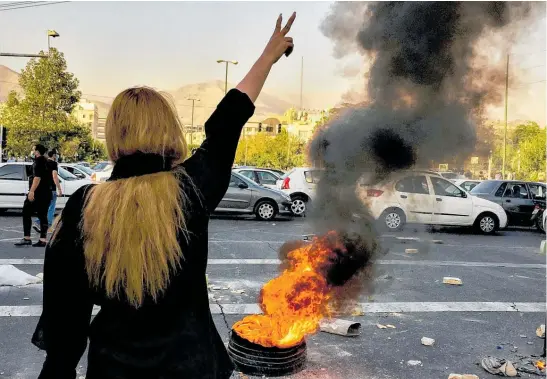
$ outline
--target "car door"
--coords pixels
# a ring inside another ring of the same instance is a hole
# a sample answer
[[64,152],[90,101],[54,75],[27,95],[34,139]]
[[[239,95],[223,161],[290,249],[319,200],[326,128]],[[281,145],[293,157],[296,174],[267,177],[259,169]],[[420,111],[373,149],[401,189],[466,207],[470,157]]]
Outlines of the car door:
[[530,220],[535,205],[527,189],[526,183],[520,182],[508,182],[502,198],[502,206],[510,218],[510,223],[517,225],[530,224]]
[[252,196],[252,191],[247,184],[237,177],[232,174],[230,180],[229,186],[227,191],[216,210],[243,210],[249,207],[251,202]]
[[407,222],[420,223],[426,224],[431,223],[434,210],[433,200],[426,176],[422,175],[410,175],[398,180],[395,184],[395,191],[397,200],[407,217]]
[[255,173],[257,176],[258,183],[265,187],[271,188],[274,189],[276,188],[277,176],[267,171],[256,171]]
[[449,181],[443,178],[434,176],[429,176],[434,193],[435,210],[433,216],[433,223],[443,225],[468,225],[472,223],[473,205],[471,197],[465,192]]
[[22,208],[28,192],[28,184],[25,176],[24,165],[17,164],[6,164],[0,168],[0,208]]
[[545,209],[546,201],[546,187],[544,184],[536,183],[528,183],[528,186],[531,197],[534,203],[539,205],[544,209]]

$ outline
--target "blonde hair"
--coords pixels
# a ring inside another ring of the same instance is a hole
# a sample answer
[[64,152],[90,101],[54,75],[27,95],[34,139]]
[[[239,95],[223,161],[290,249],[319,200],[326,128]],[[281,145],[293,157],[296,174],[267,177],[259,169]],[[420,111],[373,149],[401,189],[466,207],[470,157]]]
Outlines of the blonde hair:
[[[185,174],[181,168],[170,172],[161,172],[135,177],[114,180],[92,187],[86,201],[82,223],[86,269],[90,282],[96,286],[104,285],[108,297],[119,297],[122,293],[135,308],[141,305],[147,294],[155,300],[167,287],[172,270],[177,270],[183,256],[177,236],[180,232],[186,237],[186,225],[184,211],[184,199],[180,186],[179,175]],[[176,164],[182,162],[186,158],[187,148],[182,127],[173,104],[164,96],[151,88],[141,87],[126,89],[115,98],[107,118],[105,131],[107,150],[111,160],[115,162],[121,157],[140,152],[160,155]]]

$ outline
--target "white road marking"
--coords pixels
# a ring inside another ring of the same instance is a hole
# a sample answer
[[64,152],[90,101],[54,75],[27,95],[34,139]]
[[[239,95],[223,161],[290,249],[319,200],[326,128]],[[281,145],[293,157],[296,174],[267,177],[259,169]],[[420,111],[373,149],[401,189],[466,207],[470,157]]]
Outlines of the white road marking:
[[17,237],[19,238],[14,238],[0,239],[0,242],[11,241],[19,240],[23,237]]
[[[534,313],[544,313],[547,309],[545,303],[522,303],[500,302],[387,302],[383,303],[363,303],[359,304],[365,314],[369,313],[373,314],[378,313],[403,313],[432,312],[511,312]],[[28,306],[0,306],[0,317],[34,317],[41,316],[42,306],[38,305],[30,305]],[[225,314],[234,315],[241,315],[256,314],[260,313],[260,308],[258,304],[231,304],[221,304]],[[221,308],[216,304],[210,304],[211,313],[215,315],[221,314]],[[100,308],[95,306],[93,310],[94,316],[98,312]]]
[[[463,267],[494,267],[540,269],[545,269],[547,266],[546,264],[526,264],[503,262],[479,262],[457,261],[444,261],[422,260],[378,260],[376,264],[383,265],[411,265],[415,266],[440,267],[448,266]],[[277,259],[208,259],[208,265],[277,265],[282,262]],[[0,259],[0,265],[6,264],[17,265],[43,265],[44,259]]]

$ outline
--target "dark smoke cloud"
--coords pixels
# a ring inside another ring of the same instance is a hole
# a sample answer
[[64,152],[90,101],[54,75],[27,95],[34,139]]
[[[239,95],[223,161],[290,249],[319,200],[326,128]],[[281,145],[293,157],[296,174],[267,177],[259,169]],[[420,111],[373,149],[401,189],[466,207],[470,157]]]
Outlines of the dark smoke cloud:
[[321,31],[334,42],[334,54],[339,57],[357,50],[373,62],[367,77],[367,106],[349,110],[333,121],[312,140],[309,153],[310,161],[324,169],[312,207],[311,219],[318,234],[334,229],[347,234],[356,233],[360,236],[360,244],[366,246],[363,259],[354,260],[356,272],[365,268],[369,270],[379,250],[372,219],[356,195],[357,183],[361,180],[368,184],[376,183],[394,172],[415,166],[471,153],[475,145],[475,122],[486,104],[499,101],[504,75],[496,67],[476,70],[472,66],[477,41],[485,34],[511,28],[514,22],[535,13],[531,9],[541,9],[537,3],[511,2],[353,2],[335,4],[321,26]]

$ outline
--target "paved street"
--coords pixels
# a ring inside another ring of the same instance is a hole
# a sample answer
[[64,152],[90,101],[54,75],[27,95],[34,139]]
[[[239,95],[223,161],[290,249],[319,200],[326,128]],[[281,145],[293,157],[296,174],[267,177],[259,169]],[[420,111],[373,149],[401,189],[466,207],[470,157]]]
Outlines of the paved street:
[[[308,368],[293,378],[360,379],[447,378],[450,373],[475,374],[482,378],[496,378],[475,364],[480,358],[489,355],[515,359],[516,355],[541,354],[543,343],[535,334],[536,327],[545,322],[545,256],[538,253],[542,235],[533,230],[513,229],[491,236],[480,236],[463,229],[438,229],[430,233],[421,228],[394,235],[384,235],[382,239],[390,252],[379,261],[380,276],[375,294],[370,298],[364,295],[359,299],[365,315],[350,317],[362,324],[360,336],[352,338],[320,333],[308,338]],[[261,286],[277,274],[277,248],[288,239],[301,239],[303,234],[312,233],[304,219],[282,220],[266,223],[244,218],[215,218],[210,225],[210,261],[208,272],[211,294],[224,308],[228,325],[257,310],[256,301]],[[29,343],[39,313],[42,296],[41,283],[19,287],[0,287],[0,378],[36,379],[45,355]],[[43,250],[34,248],[15,249],[12,242],[21,237],[21,217],[17,212],[0,216],[0,264],[12,264],[32,276],[42,272]],[[222,336],[227,340],[228,332],[218,306],[211,300],[215,321]],[[452,286],[441,283],[444,276],[461,277],[463,286]],[[425,336],[437,340],[433,347],[421,346],[420,339]],[[376,324],[393,324],[396,329],[379,329]],[[85,375],[85,357],[79,368],[79,375]],[[408,360],[420,360],[422,365],[408,366]],[[418,254],[405,253],[406,248],[418,248]],[[430,240],[441,240],[443,244],[433,244]]]

